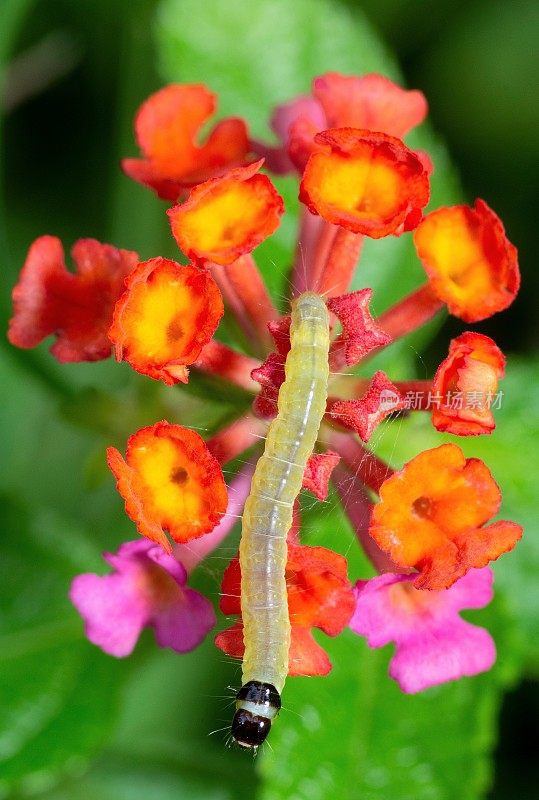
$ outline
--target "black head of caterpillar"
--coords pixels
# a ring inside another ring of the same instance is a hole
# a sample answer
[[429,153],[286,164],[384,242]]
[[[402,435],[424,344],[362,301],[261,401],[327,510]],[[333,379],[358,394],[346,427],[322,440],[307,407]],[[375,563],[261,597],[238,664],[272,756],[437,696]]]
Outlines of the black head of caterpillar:
[[271,684],[258,681],[249,681],[239,690],[236,696],[236,711],[232,724],[232,736],[240,747],[247,749],[256,748],[264,742],[271,728],[272,721],[281,708],[281,700],[277,689]]

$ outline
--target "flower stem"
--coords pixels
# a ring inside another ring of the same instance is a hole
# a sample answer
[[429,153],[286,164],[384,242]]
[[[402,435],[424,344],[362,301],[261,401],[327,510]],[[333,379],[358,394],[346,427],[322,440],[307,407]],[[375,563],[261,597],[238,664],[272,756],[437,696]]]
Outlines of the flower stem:
[[310,213],[306,207],[302,207],[294,262],[291,271],[290,280],[293,296],[297,296],[307,290],[312,284],[311,277],[315,256],[317,242],[322,228],[325,223],[321,218]]
[[338,464],[332,474],[332,481],[343,506],[345,512],[349,519],[356,534],[359,543],[375,569],[378,573],[399,572],[399,568],[391,560],[378,546],[369,534],[369,527],[373,504],[368,498],[360,481],[357,477],[344,466]]
[[311,250],[310,260],[306,260],[304,270],[304,278],[305,290],[321,293],[319,287],[321,277],[328,259],[333,243],[338,231],[337,226],[315,217],[318,221],[318,235],[315,243]]
[[411,410],[421,410],[423,411],[431,409],[435,403],[433,399],[433,381],[428,380],[395,381],[394,384],[400,394],[405,398],[407,394],[410,398],[410,402],[406,404],[406,409]]
[[222,464],[226,463],[236,458],[256,443],[259,439],[264,438],[267,427],[267,422],[251,414],[247,413],[216,433],[206,441],[206,445],[214,457]]
[[329,448],[336,451],[358,480],[378,495],[381,486],[393,473],[391,467],[362,445],[353,435],[331,431],[325,442]]
[[267,327],[268,322],[279,318],[279,313],[275,308],[256,264],[251,255],[247,254],[239,258],[226,268],[215,264],[209,264],[212,274],[222,293],[227,305],[236,318],[239,325],[258,354],[264,354],[273,347],[272,339]]
[[251,371],[260,366],[259,361],[236,351],[216,340],[211,340],[202,350],[199,357],[193,366],[202,371],[222,378],[252,393],[257,393],[260,388],[259,384],[251,378]]
[[350,284],[360,255],[363,242],[363,236],[339,227],[332,241],[326,261],[316,283],[316,292],[328,297],[336,297],[346,292]]

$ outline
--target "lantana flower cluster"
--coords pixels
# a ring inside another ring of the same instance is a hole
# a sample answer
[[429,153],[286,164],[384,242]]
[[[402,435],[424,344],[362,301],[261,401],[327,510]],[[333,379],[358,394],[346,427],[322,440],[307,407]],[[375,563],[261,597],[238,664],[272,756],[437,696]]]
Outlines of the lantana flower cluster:
[[[189,420],[159,421],[132,434],[124,455],[110,447],[107,459],[128,514],[142,537],[104,556],[113,571],[103,576],[84,574],[74,579],[70,597],[84,619],[87,638],[112,656],[128,656],[144,626],[153,626],[158,645],[186,653],[196,647],[217,624],[212,602],[188,586],[190,573],[231,532],[248,494],[254,461],[270,420],[275,416],[289,342],[290,317],[277,311],[252,253],[279,226],[285,205],[267,173],[296,175],[303,207],[289,283],[292,295],[311,290],[325,296],[331,317],[330,388],[318,445],[305,470],[303,488],[323,502],[331,481],[376,577],[350,576],[346,559],[328,548],[302,545],[299,505],[289,537],[286,574],[291,631],[290,675],[325,675],[332,667],[326,652],[312,637],[314,627],[336,637],[347,625],[373,647],[396,643],[389,673],[406,693],[490,669],[496,654],[490,633],[459,618],[459,611],[487,606],[493,596],[490,562],[515,546],[523,531],[515,522],[494,519],[501,505],[500,491],[487,466],[451,443],[422,452],[396,472],[369,449],[368,442],[383,419],[404,409],[430,414],[435,429],[460,436],[489,434],[495,426],[491,402],[504,371],[504,357],[492,338],[467,330],[450,343],[448,354],[430,381],[396,381],[380,370],[368,380],[356,377],[355,368],[444,309],[470,325],[508,307],[519,288],[518,258],[499,218],[483,201],[426,211],[433,165],[426,153],[411,150],[402,139],[427,116],[427,102],[420,91],[406,91],[380,75],[357,77],[328,73],[313,80],[312,92],[276,108],[270,123],[279,143],[273,146],[253,139],[244,119],[223,119],[201,137],[217,107],[217,97],[204,85],[169,85],[148,98],[136,114],[134,130],[141,157],[124,159],[123,171],[167,202],[171,232],[188,264],[157,256],[141,263],[137,253],[81,238],[71,250],[75,271],[67,270],[60,240],[44,235],[32,244],[13,295],[14,311],[8,338],[17,347],[33,347],[52,334],[52,355],[60,362],[93,361],[114,355],[140,373],[169,386],[188,383],[192,371],[208,374],[250,393],[251,406],[206,440],[189,427]],[[349,291],[365,239],[410,235],[425,273],[425,283],[375,319],[370,311],[372,289]],[[215,644],[230,656],[243,656],[239,561],[236,555],[224,571],[220,607],[232,625],[216,634]],[[227,346],[214,336],[226,309],[246,336],[244,351]],[[231,462],[241,465],[227,488],[222,470]],[[406,398],[419,387],[423,401],[413,407]]]

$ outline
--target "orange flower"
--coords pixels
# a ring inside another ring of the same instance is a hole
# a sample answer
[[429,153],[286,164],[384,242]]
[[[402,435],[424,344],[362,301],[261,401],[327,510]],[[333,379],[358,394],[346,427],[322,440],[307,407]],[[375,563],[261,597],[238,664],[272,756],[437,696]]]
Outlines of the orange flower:
[[495,421],[490,409],[497,389],[498,381],[504,374],[505,358],[493,340],[482,334],[471,332],[466,332],[450,342],[449,356],[440,364],[433,381],[433,394],[443,397],[441,404],[433,406],[432,421],[437,430],[459,435],[467,435],[490,433],[495,427]]
[[414,232],[414,241],[418,255],[430,280],[431,287],[436,295],[447,304],[449,312],[467,322],[480,321],[509,306],[517,293],[520,283],[516,248],[507,239],[502,222],[483,200],[477,199],[473,209],[463,205],[439,209],[427,215]]
[[210,180],[193,188],[186,202],[168,210],[173,234],[179,246],[189,259],[201,264],[211,261],[224,265],[230,264],[242,255],[249,253],[277,229],[284,208],[283,201],[268,177],[257,173],[263,163],[262,159],[250,165],[232,170],[223,177]]
[[429,184],[428,171],[421,159],[399,140],[386,134],[351,128],[326,130],[315,137],[315,143],[327,146],[309,157],[300,188],[300,200],[306,204],[311,212],[320,215],[327,221],[341,226],[350,231],[378,238],[392,234],[397,235],[416,226],[421,217],[421,210],[429,200]]
[[203,347],[211,338],[223,314],[223,302],[217,285],[209,273],[191,265],[183,266],[173,261],[158,257],[139,264],[126,281],[126,290],[116,305],[112,326],[109,331],[109,336],[115,346],[117,360],[126,359],[135,370],[170,385],[179,382],[187,382],[188,372],[186,365],[192,364],[198,357]]
[[[330,636],[337,636],[349,622],[355,607],[353,591],[347,577],[347,563],[344,557],[325,548],[296,545],[289,542],[286,574],[289,614],[291,625],[291,641],[289,655],[289,675],[326,675],[332,668],[327,654],[312,638],[311,628],[316,627]],[[240,594],[241,590],[241,571],[237,555],[226,569],[223,578],[220,606],[224,614],[230,615],[241,614]],[[218,634],[215,640],[216,645],[227,654],[239,658],[243,657],[243,624],[239,622],[232,627]]]
[[483,567],[503,553],[512,549],[522,534],[522,528],[513,522],[499,521],[485,527],[481,527],[498,512],[501,501],[500,490],[485,464],[477,459],[466,459],[460,448],[451,443],[421,453],[383,483],[380,490],[380,502],[374,507],[370,530],[371,536],[399,567],[415,567],[420,573],[413,584],[420,589],[443,589],[449,587],[472,567]]
[[107,453],[109,467],[116,477],[118,490],[124,499],[126,511],[137,526],[139,533],[159,544],[168,552],[173,552],[165,533],[166,529],[175,542],[182,543],[198,537],[212,530],[226,511],[227,493],[219,463],[210,453],[205,443],[197,433],[181,426],[162,421],[141,429],[129,438],[125,461],[115,448],[108,448]]
[[111,344],[107,336],[115,302],[123,290],[125,277],[135,266],[138,260],[137,253],[101,243],[93,239],[79,239],[70,251],[76,267],[76,274],[67,271],[61,240],[53,236],[42,236],[32,244],[17,284],[13,291],[14,315],[10,322],[8,337],[13,345],[23,348],[33,348],[52,333],[58,337],[50,349],[59,362],[93,361],[107,358],[111,352]]
[[205,143],[199,146],[197,142],[202,127],[216,110],[216,96],[203,85],[178,85],[172,84],[151,95],[140,108],[135,119],[135,136],[145,159],[123,159],[122,164],[123,172],[138,182],[151,188],[163,199],[175,201],[184,189],[203,181],[245,161],[250,149],[246,125],[241,119],[229,118],[221,121],[212,130]]

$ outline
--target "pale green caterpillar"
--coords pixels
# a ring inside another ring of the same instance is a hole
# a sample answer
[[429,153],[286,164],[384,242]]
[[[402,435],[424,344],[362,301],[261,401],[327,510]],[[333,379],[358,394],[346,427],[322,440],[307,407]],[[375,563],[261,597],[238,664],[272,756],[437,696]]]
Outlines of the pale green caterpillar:
[[287,676],[290,632],[285,575],[287,556],[287,535],[292,523],[294,502],[300,490],[307,461],[314,448],[327,399],[329,338],[329,316],[323,297],[307,291],[292,302],[290,335],[291,347],[285,363],[285,380],[281,386],[278,398],[278,414],[269,427],[264,452],[256,466],[249,495],[244,508],[240,549],[241,581],[241,604],[244,632],[243,685],[236,697],[236,712],[232,726],[232,736],[244,748],[255,748],[263,742],[271,728],[271,721],[281,708],[280,695]]

